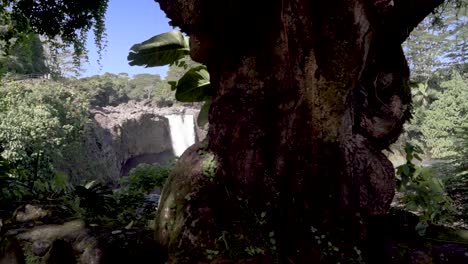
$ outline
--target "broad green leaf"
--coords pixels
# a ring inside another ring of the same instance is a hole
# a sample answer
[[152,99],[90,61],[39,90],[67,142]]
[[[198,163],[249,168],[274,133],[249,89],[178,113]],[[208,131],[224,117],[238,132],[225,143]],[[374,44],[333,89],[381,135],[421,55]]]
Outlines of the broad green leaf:
[[176,90],[177,86],[177,81],[168,81],[168,83],[171,87],[172,92],[173,91]]
[[66,174],[62,173],[56,173],[55,177],[53,179],[53,185],[56,189],[57,190],[65,190],[67,186],[68,181],[68,177]]
[[188,39],[179,31],[175,30],[158,35],[157,35],[141,43],[133,45],[130,50],[131,50],[127,58],[131,66],[137,65],[141,66],[150,67],[161,66],[171,64],[188,55],[190,51]]
[[412,161],[413,160],[413,156],[412,153],[407,153],[406,158],[407,161]]
[[413,157],[418,160],[421,161],[422,161],[421,157],[416,153],[412,155],[414,156]]
[[408,155],[408,153],[413,153],[414,151],[414,146],[408,143],[406,143],[405,147],[405,151]]
[[199,127],[204,127],[208,122],[208,115],[211,104],[211,100],[206,100],[200,111],[197,119],[197,123]]
[[201,65],[191,69],[181,77],[177,84],[176,89],[176,100],[183,102],[197,102],[204,101],[210,99],[211,95],[211,86],[209,76],[206,66]]
[[407,165],[403,165],[402,167],[403,173],[406,175],[404,176],[408,176],[410,173],[409,167]]

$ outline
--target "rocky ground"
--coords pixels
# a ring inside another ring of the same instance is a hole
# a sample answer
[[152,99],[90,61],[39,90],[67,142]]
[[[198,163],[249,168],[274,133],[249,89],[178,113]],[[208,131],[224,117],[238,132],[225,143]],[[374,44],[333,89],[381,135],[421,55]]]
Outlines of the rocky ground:
[[[165,253],[153,239],[154,235],[152,230],[145,230],[118,228],[107,228],[100,226],[88,226],[81,220],[74,220],[62,223],[56,223],[42,224],[47,222],[47,213],[38,206],[29,205],[16,214],[16,222],[7,226],[3,226],[0,232],[0,264],[129,264],[164,263]],[[414,228],[418,221],[418,217],[413,214],[395,210],[388,218],[381,222],[379,228],[382,232],[379,237],[386,249],[381,263],[404,264],[455,263],[468,263],[468,231],[461,232],[458,230],[435,226],[429,226],[426,237],[421,237],[417,235]]]

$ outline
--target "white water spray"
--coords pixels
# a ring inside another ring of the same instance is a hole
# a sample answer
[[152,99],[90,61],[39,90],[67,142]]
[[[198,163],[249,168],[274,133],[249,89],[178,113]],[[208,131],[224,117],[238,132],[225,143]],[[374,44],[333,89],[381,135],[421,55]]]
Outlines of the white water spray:
[[175,155],[179,156],[190,146],[195,143],[195,136],[194,119],[194,115],[177,115],[173,114],[175,115],[170,115],[164,116],[168,119],[172,143],[173,150]]

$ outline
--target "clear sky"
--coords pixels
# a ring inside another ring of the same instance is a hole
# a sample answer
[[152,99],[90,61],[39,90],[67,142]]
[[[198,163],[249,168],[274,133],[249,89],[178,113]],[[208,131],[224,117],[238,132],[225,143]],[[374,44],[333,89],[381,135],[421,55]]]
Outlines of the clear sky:
[[157,3],[153,0],[110,0],[106,16],[107,47],[103,54],[102,63],[102,69],[98,66],[96,48],[94,44],[94,37],[91,33],[88,38],[87,47],[89,50],[89,63],[85,63],[83,67],[85,70],[82,76],[83,77],[109,72],[114,74],[125,72],[131,75],[142,73],[160,74],[162,78],[166,76],[167,67],[161,67],[147,68],[136,66],[129,66],[127,60],[127,56],[132,45],[148,39],[155,35],[172,30],[168,23],[168,19]]

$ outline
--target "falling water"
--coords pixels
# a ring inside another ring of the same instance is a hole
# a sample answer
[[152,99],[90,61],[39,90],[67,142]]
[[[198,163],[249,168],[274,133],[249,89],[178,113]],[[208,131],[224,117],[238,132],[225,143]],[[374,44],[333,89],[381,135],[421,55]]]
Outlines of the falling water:
[[175,155],[179,156],[190,146],[195,143],[195,136],[194,119],[193,115],[179,115],[173,114],[175,115],[170,115],[164,116],[168,119],[169,123],[171,137],[173,150]]

